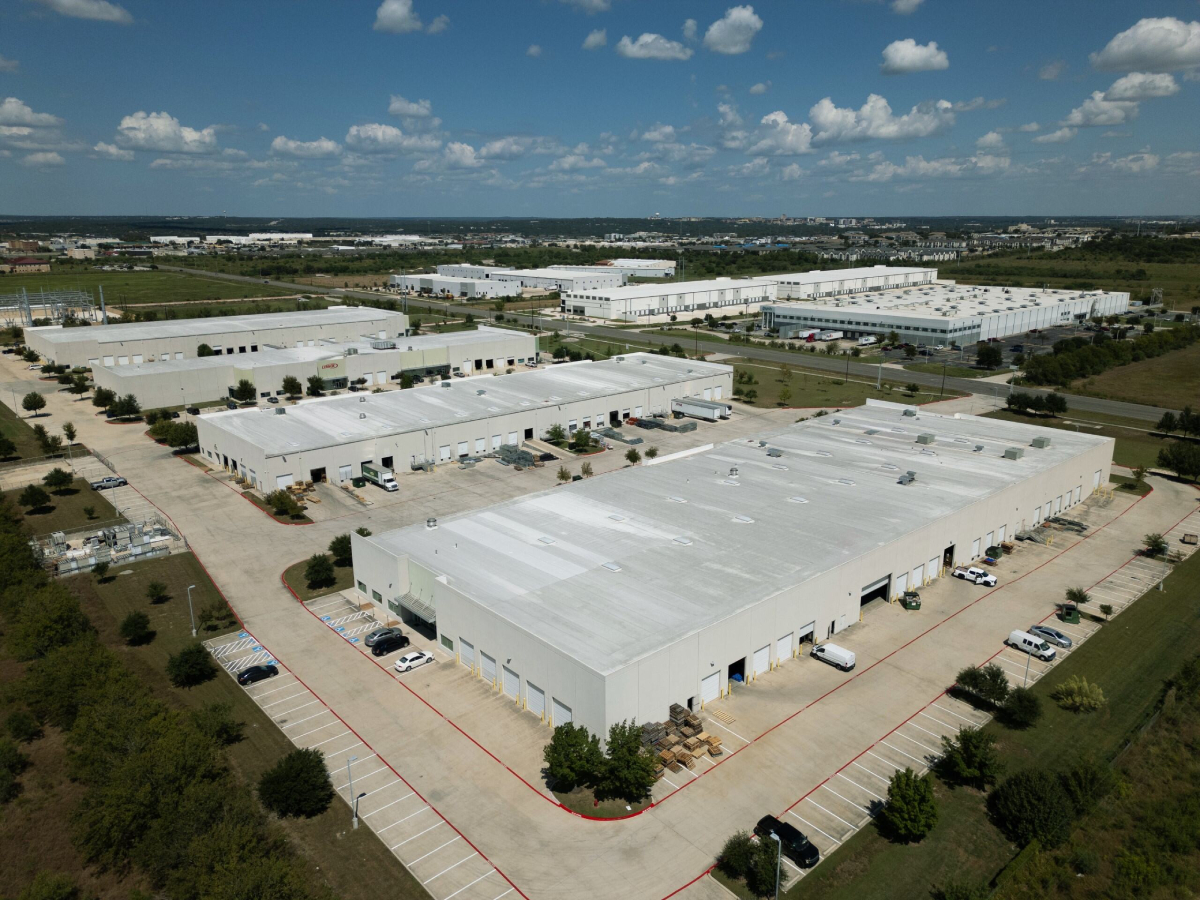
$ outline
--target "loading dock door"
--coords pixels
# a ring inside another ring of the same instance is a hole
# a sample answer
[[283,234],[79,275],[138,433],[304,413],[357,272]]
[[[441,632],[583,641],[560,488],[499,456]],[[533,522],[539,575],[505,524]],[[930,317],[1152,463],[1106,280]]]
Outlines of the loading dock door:
[[1061,512],[1062,504],[1062,497],[1060,496],[1055,498],[1054,505],[1054,513],[1057,514]]
[[276,488],[282,490],[287,488],[294,483],[293,475],[290,473],[283,475],[276,476]]
[[481,653],[481,671],[484,679],[494,685],[496,681],[496,660],[492,657],[485,653]]
[[502,669],[502,680],[503,692],[514,699],[519,698],[520,688],[520,676],[505,665]]
[[544,691],[528,681],[526,683],[526,703],[528,710],[539,716],[540,718],[544,718],[545,712],[545,695]]
[[972,540],[971,559],[974,560],[978,559],[980,555],[980,548],[981,542],[979,538]]
[[703,679],[701,683],[701,700],[705,703],[710,702],[718,698],[720,694],[720,671],[711,674]]
[[1077,504],[1080,502],[1081,496],[1081,487],[1076,487],[1074,490],[1074,503]]
[[901,598],[908,588],[908,573],[907,572],[896,575],[895,582],[895,595]]
[[571,708],[563,704],[555,698],[553,700],[553,711],[552,724],[556,726],[567,724],[572,722],[572,713]]
[[911,589],[916,589],[924,584],[924,563],[914,568],[912,572],[911,583]]
[[798,645],[807,640],[809,643],[813,643],[815,639],[815,621],[803,626],[798,630]]
[[888,588],[892,577],[888,575],[863,587],[860,593],[860,604],[865,604],[875,599],[888,597]]
[[931,581],[935,579],[939,576],[938,558],[933,558],[927,564],[926,573],[929,580]]
[[755,676],[769,671],[770,665],[770,646],[768,645],[755,651],[753,659],[753,672]]
[[466,666],[473,669],[475,658],[474,648],[472,644],[460,637],[459,639],[460,649],[460,661]]
[[777,639],[776,648],[776,657],[777,661],[782,661],[790,658],[792,654],[792,632],[789,633]]
[[1005,541],[1006,533],[1006,525],[1001,525],[998,531],[997,541],[1001,543]]

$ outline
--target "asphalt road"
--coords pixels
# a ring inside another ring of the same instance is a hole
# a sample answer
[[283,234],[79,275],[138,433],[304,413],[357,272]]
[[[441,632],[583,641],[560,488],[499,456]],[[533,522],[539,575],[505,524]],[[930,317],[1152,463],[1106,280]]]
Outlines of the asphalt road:
[[[732,345],[725,341],[692,337],[691,342],[641,333],[633,337],[628,330],[539,318],[538,327],[544,330],[567,331],[596,338],[625,341],[633,340],[657,346],[680,342],[708,352],[734,353],[740,357],[853,375],[863,379],[876,378],[880,366],[850,361],[841,358],[774,350],[748,345]],[[1156,423],[1166,410],[1160,407],[1080,396],[1068,395],[1069,408],[1076,411],[1101,413]],[[201,274],[237,282],[262,284],[309,293],[336,293],[349,297],[379,300],[380,294],[350,289],[329,288],[186,268],[160,265],[159,269],[189,274]],[[944,381],[945,388],[961,392],[999,398],[1007,397],[1009,385],[947,376]],[[939,388],[943,386],[943,375],[891,369],[883,371],[884,377]],[[447,313],[480,315],[481,308],[424,299],[409,302],[411,306]],[[1029,394],[1046,394],[1051,392],[1034,388],[1021,388]]]

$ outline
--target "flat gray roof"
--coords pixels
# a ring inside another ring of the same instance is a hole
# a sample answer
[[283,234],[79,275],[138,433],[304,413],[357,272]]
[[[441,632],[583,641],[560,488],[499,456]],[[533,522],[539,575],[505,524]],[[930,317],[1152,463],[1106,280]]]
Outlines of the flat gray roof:
[[903,267],[879,265],[867,267],[860,267],[844,269],[814,270],[804,272],[775,275],[761,276],[762,278],[776,283],[799,284],[815,284],[831,281],[850,280],[891,275],[895,276],[932,272],[935,279],[937,272],[936,267]]
[[220,334],[259,332],[277,329],[334,324],[379,322],[404,314],[370,307],[332,307],[321,310],[308,310],[278,313],[168,320],[151,322],[121,323],[73,328],[50,326],[26,329],[51,343],[63,345],[93,341],[103,343],[192,336],[199,337]]
[[581,294],[594,295],[603,300],[618,300],[660,296],[670,294],[682,294],[734,288],[774,286],[774,282],[765,277],[734,278],[723,277],[709,280],[643,284],[616,287],[590,288],[571,293],[575,295]]
[[[370,541],[446,577],[451,587],[599,673],[609,673],[791,587],[796,586],[1110,440],[1105,438],[993,419],[920,413],[903,417],[901,406],[881,403],[807,420],[755,439],[733,441],[689,457],[625,469],[439,521],[436,530],[416,525],[374,536]],[[1013,445],[1027,448],[1021,460],[1003,459],[1003,451]],[[1039,434],[1052,438],[1048,449],[1032,449],[1030,440]],[[932,447],[915,443],[921,431],[938,435]],[[914,484],[898,485],[898,477],[910,469],[918,474]],[[862,571],[863,585],[884,573]],[[768,456],[767,448],[779,448],[780,457]]]
[[302,401],[294,406],[221,412],[204,416],[203,423],[252,443],[271,456],[322,448],[557,405],[731,372],[730,366],[642,353],[602,361],[559,364],[538,370],[508,375],[458,379],[413,389],[372,394],[355,394]]

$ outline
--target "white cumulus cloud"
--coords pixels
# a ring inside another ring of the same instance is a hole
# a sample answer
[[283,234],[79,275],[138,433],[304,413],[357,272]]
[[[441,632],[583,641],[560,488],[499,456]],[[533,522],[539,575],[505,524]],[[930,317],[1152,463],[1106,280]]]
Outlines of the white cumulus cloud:
[[1005,147],[1003,136],[997,131],[993,130],[980,137],[976,142],[977,149],[984,150],[999,150]]
[[421,30],[423,26],[422,20],[415,10],[413,4],[413,0],[383,0],[376,12],[376,18],[373,26],[374,30],[387,33],[402,34]]
[[659,34],[651,33],[643,33],[635,41],[624,35],[616,46],[616,52],[623,57],[635,59],[648,59],[677,61],[688,60],[693,54],[693,50],[676,41],[672,41]]
[[375,154],[398,154],[420,152],[430,152],[441,147],[441,141],[432,135],[422,134],[407,134],[393,126],[376,123],[351,126],[345,138],[345,144],[356,151]]
[[1090,54],[1091,63],[1098,69],[1125,71],[1164,72],[1200,68],[1200,21],[1187,22],[1171,17],[1142,19],[1130,28],[1116,35],[1101,51]]
[[116,145],[103,142],[98,142],[93,148],[92,155],[97,158],[119,161],[132,161],[135,155],[132,150],[124,149],[116,146]]
[[730,7],[722,18],[712,23],[705,33],[704,44],[709,50],[726,55],[735,55],[745,53],[750,49],[753,38],[763,28],[763,22],[750,5]]
[[1109,101],[1137,101],[1172,96],[1180,90],[1179,86],[1172,75],[1168,73],[1151,73],[1133,72],[1118,79],[1105,93],[1104,98]]
[[426,32],[430,34],[439,34],[445,31],[450,26],[450,19],[446,14],[440,14],[427,27]]
[[44,6],[64,16],[75,18],[124,24],[132,23],[132,16],[122,7],[106,0],[37,0]]
[[596,13],[609,11],[611,8],[611,0],[560,0],[564,3],[574,7],[580,11],[590,15]]
[[906,74],[947,69],[949,65],[948,55],[933,41],[921,46],[912,37],[893,42],[883,49],[881,71],[886,75]]
[[1064,143],[1074,138],[1077,133],[1077,129],[1070,127],[1062,127],[1055,131],[1031,139],[1033,143],[1043,144]]
[[791,163],[781,169],[781,178],[785,181],[791,181],[800,179],[805,173],[805,172],[798,163]]
[[391,95],[388,110],[389,114],[396,116],[414,118],[425,118],[432,115],[432,105],[430,100],[426,99],[411,101],[400,95]]
[[526,55],[533,58],[537,58],[541,56],[543,51],[541,46],[537,44],[530,44],[526,51]]
[[1019,126],[1018,131],[1027,133],[1038,132],[1041,127],[1039,123],[1035,122],[1031,122]]
[[772,82],[768,81],[766,82],[761,82],[754,85],[749,89],[749,93],[753,95],[764,95],[769,89]]
[[581,47],[586,50],[592,50],[601,48],[607,45],[607,33],[606,29],[596,29],[589,32]]
[[1061,124],[1068,126],[1083,127],[1121,125],[1136,118],[1138,113],[1138,103],[1131,101],[1114,101],[1105,99],[1105,92],[1095,91],[1089,98],[1071,112]]
[[657,124],[641,134],[641,140],[658,143],[659,142],[671,142],[675,140],[676,134],[676,130],[672,125]]
[[696,19],[692,18],[687,18],[682,27],[682,32],[686,40],[691,41],[697,39],[698,29],[698,23]]
[[1059,60],[1055,60],[1040,67],[1038,74],[1039,80],[1053,81],[1057,80],[1063,73],[1066,67],[1065,61]]
[[44,168],[60,166],[65,164],[65,160],[59,153],[50,151],[29,153],[21,161],[24,166],[36,168]]
[[496,159],[509,160],[518,158],[524,155],[528,148],[528,141],[514,137],[506,137],[491,141],[483,145],[478,152],[479,157],[485,159]]
[[902,15],[909,15],[913,13],[920,7],[924,0],[892,0],[891,9],[896,13]]
[[952,104],[945,100],[929,101],[916,105],[907,114],[895,116],[886,98],[872,93],[859,110],[836,107],[829,97],[824,98],[811,108],[810,117],[816,132],[813,138],[814,142],[849,141],[873,139],[898,140],[930,136],[953,124],[954,116]]
[[165,112],[150,112],[139,111],[122,119],[118,126],[116,142],[123,147],[139,150],[201,154],[210,154],[217,151],[216,129],[213,125],[200,130],[181,125],[178,119]]
[[0,102],[0,126],[52,127],[62,124],[62,120],[54,115],[34,112],[29,106],[19,99],[14,97],[9,97]]
[[755,137],[756,142],[748,152],[755,155],[794,155],[812,152],[812,129],[808,123],[792,123],[784,111],[776,111],[763,117]]
[[590,159],[580,154],[568,154],[553,161],[549,167],[553,171],[575,171],[592,168],[601,168],[606,166],[605,161],[597,157]]
[[19,61],[6,58],[0,54],[0,72],[15,72],[19,70]]
[[341,146],[335,141],[322,137],[313,141],[297,141],[281,135],[274,138],[270,146],[271,150],[274,154],[299,158],[327,158],[335,156],[341,153]]

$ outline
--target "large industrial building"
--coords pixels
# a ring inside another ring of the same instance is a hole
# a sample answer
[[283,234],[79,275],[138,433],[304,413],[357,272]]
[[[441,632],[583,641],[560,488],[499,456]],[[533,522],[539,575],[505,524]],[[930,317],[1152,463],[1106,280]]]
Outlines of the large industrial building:
[[356,587],[365,599],[408,621],[415,617],[435,625],[441,645],[516,705],[555,726],[572,720],[602,737],[619,720],[663,721],[672,702],[697,710],[741,680],[748,683],[859,621],[865,603],[926,584],[952,565],[978,559],[986,548],[1080,503],[1109,478],[1112,439],[981,417],[938,415],[890,403],[870,404],[655,465],[633,467],[431,523],[352,540]]
[[525,270],[500,267],[465,264],[438,265],[437,275],[457,279],[477,279],[511,283],[523,288],[562,292],[601,289],[625,284],[627,278],[620,271],[601,267],[587,267],[587,271],[563,270],[548,268]]
[[1033,289],[936,284],[918,288],[868,293],[824,302],[773,304],[763,307],[763,326],[784,336],[801,329],[841,330],[849,337],[895,333],[904,341],[963,345],[1040,329],[1082,322],[1093,317],[1127,312],[1130,294],[1123,292],[1084,292],[1061,289]]
[[366,307],[331,307],[321,310],[265,314],[72,327],[52,326],[27,328],[24,335],[27,345],[48,360],[61,365],[88,367],[127,365],[169,359],[179,360],[195,357],[201,345],[207,345],[216,355],[238,355],[257,352],[268,347],[313,347],[321,340],[348,341],[368,337],[382,339],[402,337],[408,332],[408,319],[404,314]]
[[362,463],[405,470],[425,462],[444,463],[541,437],[556,423],[568,431],[597,428],[631,417],[668,412],[673,399],[694,395],[710,400],[730,397],[733,368],[724,365],[639,353],[597,362],[566,363],[525,373],[440,382],[426,387],[375,394],[355,394],[303,401],[294,406],[221,412],[198,417],[200,451],[212,464],[238,473],[265,492],[306,480],[346,481],[361,474]]
[[403,373],[425,376],[496,373],[537,361],[536,337],[523,332],[483,327],[476,330],[396,338],[350,341],[317,341],[314,347],[264,348],[250,355],[194,357],[92,369],[96,387],[112,389],[120,396],[134,394],[144,409],[184,405],[229,397],[240,380],[253,382],[260,398],[285,395],[281,385],[285,377],[295,377],[304,386],[312,375],[321,377],[326,389],[342,389],[360,380],[369,387],[397,381]]
[[389,286],[393,290],[469,299],[514,297],[521,295],[521,286],[517,281],[416,274],[418,275],[390,275]]
[[872,291],[895,289],[933,284],[937,279],[937,270],[933,268],[913,268],[879,265],[870,267],[813,271],[789,274],[762,276],[764,280],[773,281],[777,286],[777,296],[778,300],[795,299],[818,299],[841,295],[849,295]]
[[742,314],[758,312],[762,304],[775,301],[777,286],[766,278],[743,279],[721,278],[703,281],[635,285],[623,287],[577,289],[564,292],[560,302],[560,311],[566,315],[577,315],[628,322],[651,322],[668,321],[672,316],[685,318]]
[[629,278],[670,278],[675,276],[676,264],[675,260],[660,259],[619,258],[591,265],[552,265],[546,268],[552,271],[569,271],[589,273],[599,271],[615,271]]

